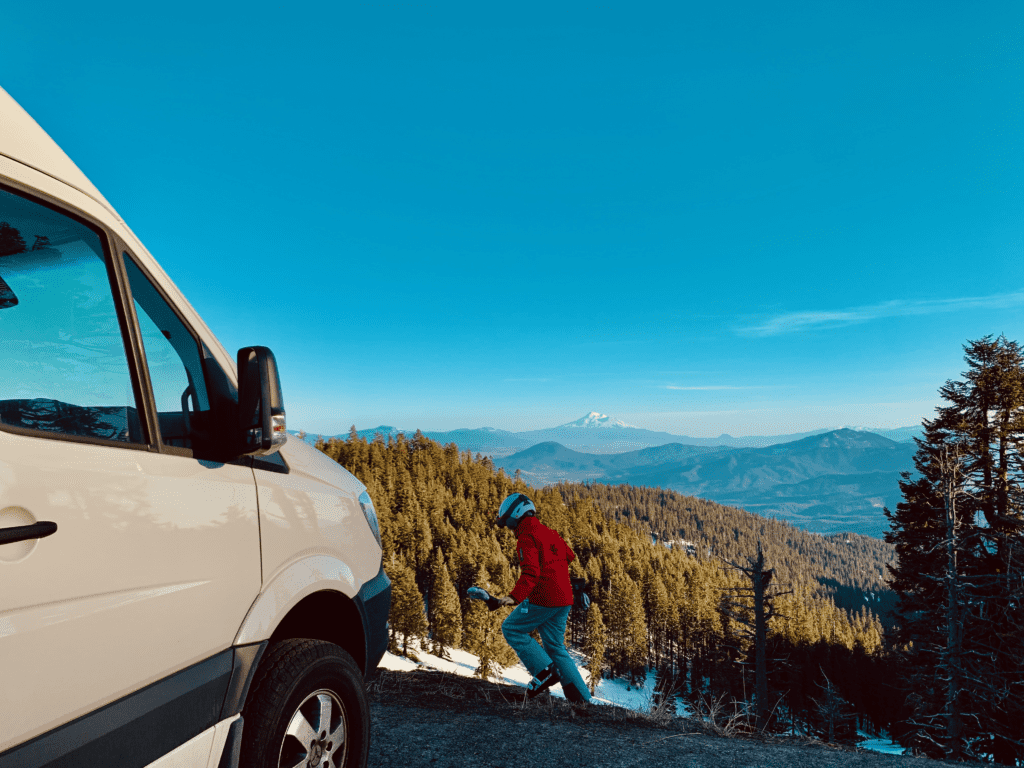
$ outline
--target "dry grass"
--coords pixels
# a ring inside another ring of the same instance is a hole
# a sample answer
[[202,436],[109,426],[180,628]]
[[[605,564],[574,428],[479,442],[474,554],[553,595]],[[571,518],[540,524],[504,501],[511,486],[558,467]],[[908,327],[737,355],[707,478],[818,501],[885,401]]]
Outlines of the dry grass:
[[[615,768],[642,768],[653,765],[696,765],[718,768],[747,768],[754,765],[770,768],[889,768],[921,766],[924,760],[871,753],[835,745],[825,745],[812,739],[759,732],[750,726],[752,714],[723,699],[704,702],[692,718],[674,717],[674,696],[656,700],[641,713],[615,706],[592,706],[587,717],[581,717],[573,706],[562,699],[546,695],[527,701],[524,688],[426,670],[399,672],[382,670],[368,687],[372,713],[371,764],[383,768],[463,768],[468,765],[493,767],[531,762]],[[928,760],[929,767],[956,766]],[[510,754],[521,756],[514,761],[504,759]]]
[[663,739],[700,734],[719,737],[748,739],[762,742],[828,746],[815,739],[802,736],[786,736],[758,730],[753,724],[753,713],[734,700],[726,701],[725,697],[699,700],[690,718],[676,716],[676,692],[672,690],[640,711],[612,705],[593,704],[587,708],[587,716],[582,718],[579,709],[563,699],[545,694],[530,700],[522,687],[429,670],[397,671],[379,670],[375,679],[366,686],[371,702],[392,703],[400,701],[409,706],[465,713],[494,714],[516,720],[544,719],[553,722],[587,722],[615,728],[638,726],[672,732]]
[[693,721],[706,733],[717,736],[732,737],[751,734],[757,732],[751,721],[751,714],[747,709],[734,699],[727,704],[725,694],[718,697],[699,698],[693,709]]
[[[388,703],[400,700],[412,706],[434,709],[504,713],[514,718],[531,719],[539,718],[568,721],[582,720],[580,709],[561,698],[543,694],[532,700],[527,698],[522,687],[463,677],[452,673],[423,670],[403,672],[379,670],[375,679],[368,684],[367,691],[371,701]],[[674,698],[667,697],[663,701],[645,711],[636,711],[616,706],[594,704],[587,708],[586,720],[608,724],[624,725],[634,723],[663,728],[678,727],[684,722],[675,716]]]

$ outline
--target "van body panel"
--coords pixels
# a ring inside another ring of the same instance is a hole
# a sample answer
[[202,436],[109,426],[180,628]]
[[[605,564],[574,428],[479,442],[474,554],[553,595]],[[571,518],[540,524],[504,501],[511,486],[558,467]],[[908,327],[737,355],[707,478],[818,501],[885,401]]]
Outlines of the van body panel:
[[[25,523],[20,518],[57,523],[57,533],[42,539],[0,547],[0,687],[0,751],[51,729],[229,647],[260,588],[259,536],[255,488],[250,467],[199,461],[188,457],[0,432],[0,526]],[[26,691],[60,691],[60,695],[24,696]]]
[[235,646],[261,642],[269,638],[277,626],[293,607],[309,595],[326,590],[333,590],[354,599],[358,592],[352,571],[345,563],[336,557],[322,554],[311,554],[290,563],[279,571],[268,581],[245,617],[233,642]]
[[208,729],[157,760],[148,764],[145,768],[185,768],[192,766],[199,768],[212,765],[211,757],[214,752],[214,743],[219,734],[221,739],[220,748],[222,752],[229,726],[223,728],[219,724]]
[[[366,488],[345,469],[308,444],[296,439],[289,439],[280,451],[290,467],[287,474],[254,468],[259,502],[264,589],[278,582],[279,576],[305,560],[322,556],[343,560],[350,573],[350,586],[340,590],[351,598],[368,581],[377,576],[381,562],[381,551],[367,523],[357,496]],[[266,637],[252,637],[249,641],[262,640]],[[326,581],[333,582],[336,577],[332,576]]]
[[233,725],[240,720],[240,716],[236,715],[215,725],[161,758],[149,764],[144,768],[218,768],[227,743],[228,737]]
[[119,221],[112,212],[84,193],[52,177],[0,153],[0,181],[8,181],[22,188],[28,193],[49,199],[62,207],[78,212],[85,217],[92,219],[98,223]]
[[0,106],[4,135],[0,153],[31,167],[88,196],[115,215],[113,209],[100,192],[62,149],[10,95],[0,87]]
[[378,575],[373,579],[365,583],[356,598],[356,603],[367,630],[365,634],[365,665],[364,674],[369,675],[378,665],[386,650],[389,638],[387,621],[391,602],[391,583],[382,564]]
[[365,485],[346,469],[303,440],[289,436],[288,442],[280,449],[287,459],[290,470],[301,473],[319,483],[326,483],[356,498],[366,489]]
[[0,754],[0,768],[109,768],[141,768],[186,744],[221,721],[220,709],[232,672],[232,651],[226,650],[144,688]]

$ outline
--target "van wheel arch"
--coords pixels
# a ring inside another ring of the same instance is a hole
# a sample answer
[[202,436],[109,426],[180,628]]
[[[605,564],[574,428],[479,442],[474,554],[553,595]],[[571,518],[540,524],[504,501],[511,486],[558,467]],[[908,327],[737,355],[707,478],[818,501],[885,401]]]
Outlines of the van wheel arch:
[[322,640],[339,646],[351,656],[365,677],[366,673],[366,647],[362,616],[354,601],[342,593],[334,590],[323,590],[309,595],[296,604],[280,622],[269,639],[271,645],[290,639],[309,639]]

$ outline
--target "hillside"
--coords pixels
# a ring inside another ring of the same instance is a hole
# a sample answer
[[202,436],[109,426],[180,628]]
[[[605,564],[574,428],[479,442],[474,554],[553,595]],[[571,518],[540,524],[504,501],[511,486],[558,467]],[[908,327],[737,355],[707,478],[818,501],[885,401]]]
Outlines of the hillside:
[[666,546],[683,547],[699,556],[739,562],[757,547],[759,542],[783,583],[792,584],[810,580],[820,592],[831,596],[839,607],[853,612],[866,605],[888,626],[891,620],[889,613],[894,604],[894,595],[885,583],[887,567],[895,558],[893,547],[880,539],[853,534],[821,535],[806,532],[785,521],[765,518],[740,509],[666,490],[625,485],[563,483],[557,486],[563,500],[584,497],[592,499],[609,519],[638,528]]
[[898,483],[902,471],[913,470],[914,443],[899,443],[873,433],[844,429],[806,437],[792,442],[757,448],[700,447],[674,444],[611,455],[581,454],[556,443],[544,443],[494,461],[511,474],[519,470],[526,481],[539,486],[566,481],[590,481],[668,489],[791,522],[804,530],[826,534],[851,532],[880,538],[888,526],[882,507],[894,508],[901,498]]
[[[571,613],[568,633],[593,675],[635,682],[654,672],[661,686],[677,687],[691,703],[707,697],[744,698],[749,687],[750,636],[727,596],[743,586],[743,578],[719,559],[680,543],[669,548],[653,542],[649,524],[637,518],[658,491],[614,486],[613,490],[635,496],[634,512],[609,509],[586,492],[563,495],[563,487],[533,488],[495,468],[491,460],[460,452],[455,444],[441,446],[420,435],[368,443],[357,437],[322,444],[323,450],[365,482],[380,519],[385,565],[393,583],[390,623],[392,647],[403,654],[408,643],[424,637],[477,655],[482,677],[509,663],[511,650],[501,637],[502,609],[490,614],[482,604],[465,598],[469,586],[479,585],[497,594],[507,594],[515,582],[517,557],[513,532],[495,527],[494,515],[502,499],[515,490],[530,494],[542,522],[558,531],[576,553],[570,572],[586,580],[593,605],[586,615]],[[875,590],[881,569],[859,537],[824,543],[809,557],[789,542],[807,535],[779,522],[761,532],[773,572],[772,588],[778,611],[770,626],[768,689],[781,703],[774,717],[804,727],[820,720],[814,702],[826,675],[864,723],[884,727],[902,715],[903,702],[882,689],[893,673],[885,655]],[[708,539],[743,562],[757,553],[757,527],[770,522],[736,510],[724,515],[720,505],[699,506]],[[843,609],[835,601],[842,589],[869,587]],[[729,549],[730,539],[744,549]]]
[[495,460],[495,465],[511,473],[518,469],[534,484],[545,485],[561,481],[582,481],[637,472],[653,466],[693,461],[701,458],[733,452],[733,449],[714,446],[694,446],[676,443],[619,453],[605,454],[586,453],[575,451],[557,442],[549,441],[539,443],[505,458]]
[[[954,763],[874,753],[848,746],[828,745],[802,738],[738,736],[739,728],[722,719],[716,724],[655,714],[639,714],[613,707],[595,708],[589,717],[579,717],[566,702],[545,696],[527,704],[521,688],[433,672],[384,672],[368,687],[372,716],[369,764],[383,768],[491,768],[539,764],[604,768],[646,768],[650,766],[698,766],[708,768],[900,768],[904,766],[948,768]],[[731,726],[734,737],[725,737]]]

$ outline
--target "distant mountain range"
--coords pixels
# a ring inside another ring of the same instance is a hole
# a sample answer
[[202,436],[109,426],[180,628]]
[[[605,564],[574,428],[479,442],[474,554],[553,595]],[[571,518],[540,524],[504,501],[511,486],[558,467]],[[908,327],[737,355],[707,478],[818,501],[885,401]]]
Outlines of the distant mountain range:
[[611,455],[580,453],[555,442],[545,442],[494,461],[510,475],[518,469],[529,484],[541,486],[563,481],[587,481],[664,488],[788,521],[805,530],[826,534],[848,531],[879,538],[889,526],[881,508],[894,508],[901,498],[898,486],[899,472],[913,470],[914,443],[898,442],[876,434],[844,428],[776,445],[743,448],[671,444]]
[[[425,436],[442,444],[456,443],[462,451],[467,450],[496,458],[505,457],[543,442],[556,442],[574,451],[598,454],[615,454],[671,444],[712,447],[750,448],[782,444],[831,431],[826,429],[784,435],[735,437],[725,434],[715,438],[698,438],[639,428],[594,411],[575,421],[551,428],[519,432],[514,432],[491,428],[459,429],[448,431],[423,431]],[[871,430],[871,432],[898,442],[906,442],[921,434],[920,426],[910,426],[891,430]],[[380,426],[375,428],[357,431],[361,437],[371,441],[378,432],[385,438],[403,433],[410,438],[416,430],[399,429],[392,426]],[[319,436],[310,432],[306,439],[312,442]],[[347,438],[347,433],[332,436],[341,439]],[[862,428],[854,427],[848,429],[867,432]]]
[[[882,507],[894,508],[901,498],[898,483],[900,472],[913,470],[914,438],[923,432],[919,426],[870,431],[856,427],[772,436],[696,438],[638,428],[595,411],[573,422],[547,429],[517,432],[488,428],[422,432],[427,437],[442,444],[456,443],[460,450],[487,455],[510,475],[518,469],[529,484],[539,487],[563,481],[585,481],[665,488],[788,521],[804,530],[826,534],[849,532],[878,537],[889,527]],[[357,432],[369,441],[379,434],[386,439],[402,432],[410,439],[416,431],[384,426]],[[318,436],[307,433],[306,440],[314,443]]]

